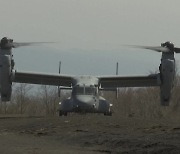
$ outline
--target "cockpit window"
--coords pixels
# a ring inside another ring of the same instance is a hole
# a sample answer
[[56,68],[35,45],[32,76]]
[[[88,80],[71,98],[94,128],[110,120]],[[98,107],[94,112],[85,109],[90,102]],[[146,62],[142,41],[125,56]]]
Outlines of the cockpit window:
[[76,87],[74,90],[75,93],[81,95],[85,94],[84,93],[84,87]]
[[85,87],[85,94],[88,95],[94,95],[95,93],[96,88],[90,87]]
[[78,87],[74,87],[73,93],[75,93],[77,95],[97,95],[97,88],[95,87],[89,87],[83,86],[85,87],[80,87],[76,86]]

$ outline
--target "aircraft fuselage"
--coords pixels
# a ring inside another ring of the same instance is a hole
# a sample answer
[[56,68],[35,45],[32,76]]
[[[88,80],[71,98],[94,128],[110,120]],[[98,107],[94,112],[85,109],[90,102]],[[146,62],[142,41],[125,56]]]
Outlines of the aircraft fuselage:
[[102,113],[106,115],[111,115],[112,113],[110,107],[111,109],[112,104],[111,104],[106,100],[103,97],[99,96],[99,91],[98,78],[97,78],[90,76],[84,76],[74,79],[74,85],[73,85],[71,97],[70,97],[65,100],[61,102],[60,101],[60,106],[59,111],[60,109],[60,115],[67,115],[68,112],[72,112],[89,113]]

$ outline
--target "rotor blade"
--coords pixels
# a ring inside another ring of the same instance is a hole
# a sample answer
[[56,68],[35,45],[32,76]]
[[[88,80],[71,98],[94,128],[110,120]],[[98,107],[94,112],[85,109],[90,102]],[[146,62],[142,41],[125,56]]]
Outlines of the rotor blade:
[[170,50],[168,48],[159,46],[146,46],[132,45],[127,45],[134,48],[146,49],[155,51],[160,52],[170,52]]
[[179,53],[180,53],[180,48],[175,47],[174,50],[174,52]]
[[54,43],[56,42],[13,42],[13,48],[16,48],[26,46],[31,46],[41,44]]
[[153,50],[159,52],[170,52],[170,50],[168,48],[159,46],[155,47],[147,46],[145,46],[141,48],[146,49]]

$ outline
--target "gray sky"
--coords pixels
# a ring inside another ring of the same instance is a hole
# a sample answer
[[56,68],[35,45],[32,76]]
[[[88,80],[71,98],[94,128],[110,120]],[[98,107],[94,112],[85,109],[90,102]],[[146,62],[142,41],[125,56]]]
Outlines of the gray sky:
[[[157,70],[160,60],[160,54],[151,52],[137,51],[137,49],[127,49],[121,46],[124,44],[153,45],[158,45],[162,42],[167,41],[171,41],[175,43],[175,45],[180,46],[180,20],[179,16],[180,12],[179,8],[180,4],[180,0],[114,0],[29,0],[0,0],[0,36],[7,36],[12,38],[16,41],[55,41],[60,43],[52,45],[46,45],[42,46],[16,49],[15,54],[16,68],[26,70],[48,72],[55,72],[58,68],[57,64],[60,59],[63,64],[62,73],[71,74],[111,74],[115,73],[115,64],[118,60],[120,66],[119,71],[122,75],[131,74],[146,74],[150,71]],[[176,55],[178,61],[180,56]]]

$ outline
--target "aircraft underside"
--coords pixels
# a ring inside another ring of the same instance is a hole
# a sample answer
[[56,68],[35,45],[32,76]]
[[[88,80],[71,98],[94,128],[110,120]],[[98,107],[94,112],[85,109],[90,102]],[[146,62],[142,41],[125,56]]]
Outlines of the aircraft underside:
[[[85,100],[81,101],[77,99],[75,99],[69,98],[62,102],[59,107],[59,116],[67,116],[67,113],[71,113],[72,112],[83,114],[88,113],[101,113],[105,115],[110,116],[112,115],[111,107],[112,105],[104,99],[105,98],[100,97],[97,99],[94,98],[90,100],[90,99],[86,102]],[[86,99],[88,98],[86,97],[85,97]],[[83,99],[82,97],[81,100]]]

